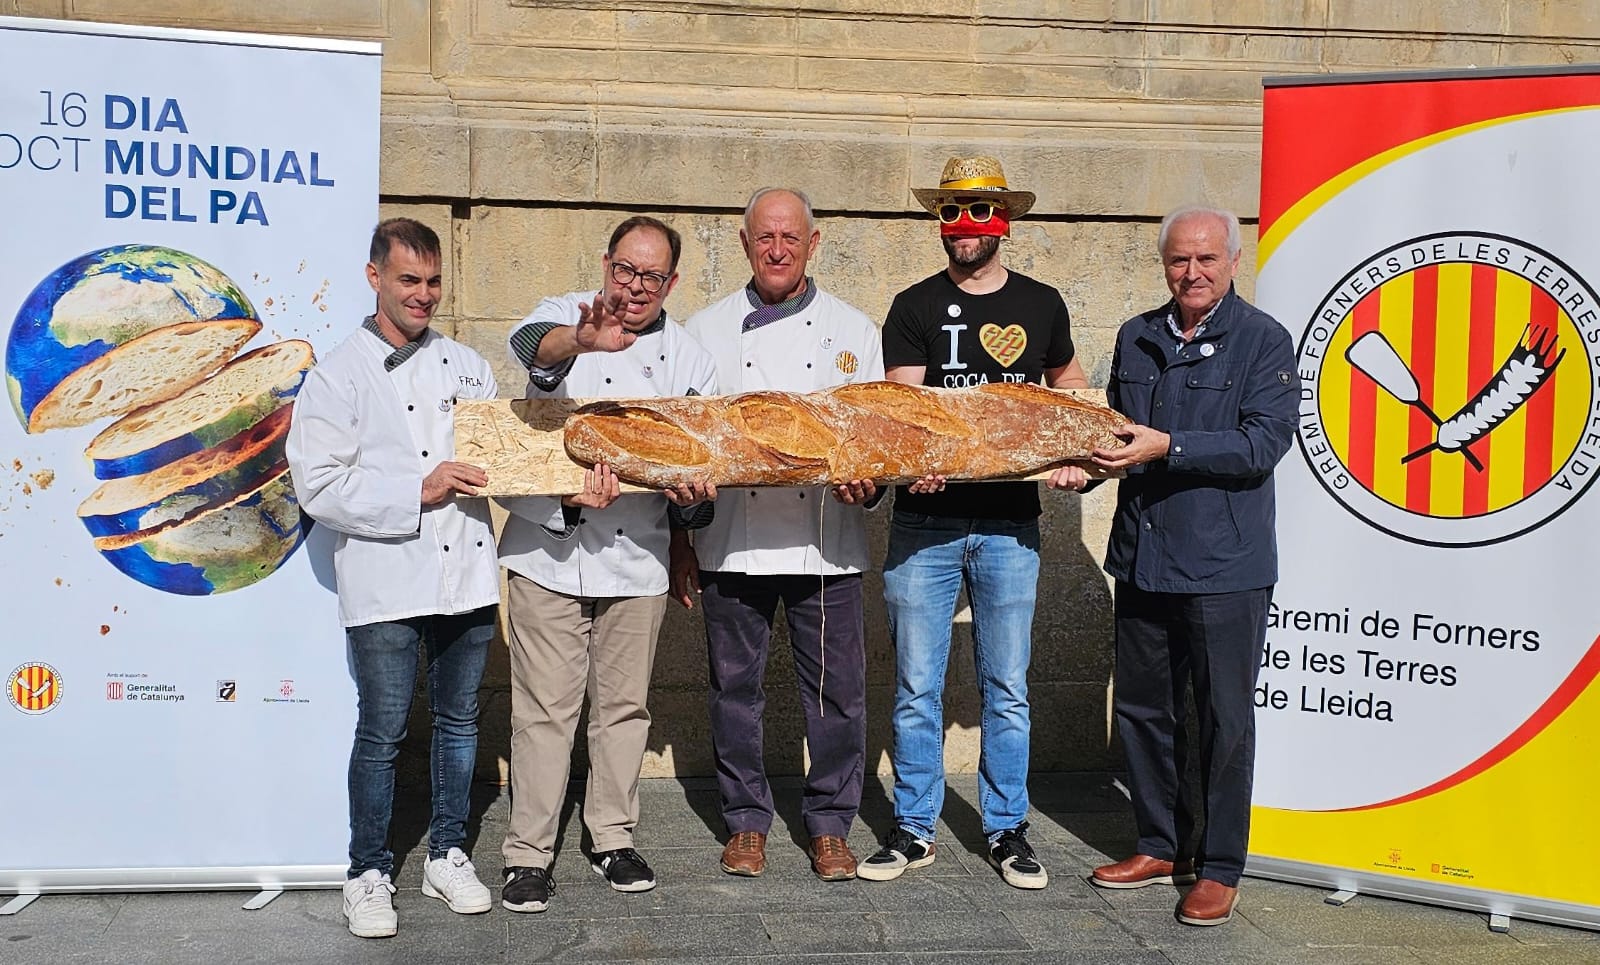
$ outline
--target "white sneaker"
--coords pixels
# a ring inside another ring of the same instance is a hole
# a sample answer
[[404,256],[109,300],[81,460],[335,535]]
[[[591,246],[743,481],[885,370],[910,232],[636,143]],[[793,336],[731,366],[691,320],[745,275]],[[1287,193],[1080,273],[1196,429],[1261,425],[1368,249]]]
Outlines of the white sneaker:
[[358,878],[347,879],[343,886],[343,914],[347,919],[350,932],[359,938],[382,938],[395,936],[397,929],[397,916],[392,903],[392,896],[396,891],[388,874],[384,874],[375,869],[367,869]]
[[477,878],[474,867],[466,854],[458,848],[451,848],[445,857],[427,860],[424,867],[422,894],[427,897],[444,900],[451,910],[459,914],[476,914],[489,911],[492,903],[490,892]]

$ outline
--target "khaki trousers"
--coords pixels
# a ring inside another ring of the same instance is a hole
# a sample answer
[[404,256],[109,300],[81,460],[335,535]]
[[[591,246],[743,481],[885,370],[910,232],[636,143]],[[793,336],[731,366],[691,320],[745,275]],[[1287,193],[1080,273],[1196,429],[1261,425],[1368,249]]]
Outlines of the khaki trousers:
[[511,818],[502,849],[506,866],[549,867],[552,863],[569,776],[576,727],[586,694],[590,705],[587,736],[590,767],[582,812],[595,852],[632,847],[632,830],[639,818],[638,781],[651,719],[646,704],[657,640],[666,607],[666,596],[595,598],[569,596],[549,590],[513,572],[509,576],[509,640],[512,698],[511,774],[512,794]]

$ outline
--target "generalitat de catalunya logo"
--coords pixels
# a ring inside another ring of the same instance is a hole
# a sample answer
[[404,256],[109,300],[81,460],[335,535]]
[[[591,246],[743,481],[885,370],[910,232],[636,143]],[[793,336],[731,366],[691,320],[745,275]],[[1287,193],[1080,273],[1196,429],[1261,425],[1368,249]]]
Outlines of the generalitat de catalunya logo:
[[1580,497],[1600,472],[1600,433],[1590,433],[1591,420],[1600,419],[1595,357],[1600,341],[1600,299],[1589,284],[1555,256],[1524,241],[1490,233],[1459,231],[1421,236],[1374,254],[1345,275],[1320,303],[1300,344],[1298,361],[1303,383],[1297,441],[1317,480],[1340,505],[1365,522],[1400,539],[1433,546],[1479,546],[1513,538],[1553,520]]

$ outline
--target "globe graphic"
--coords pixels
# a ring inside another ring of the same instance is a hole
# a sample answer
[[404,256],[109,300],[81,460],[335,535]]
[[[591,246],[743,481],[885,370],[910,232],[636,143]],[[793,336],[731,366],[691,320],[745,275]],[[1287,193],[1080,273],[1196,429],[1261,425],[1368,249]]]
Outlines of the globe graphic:
[[157,245],[127,244],[91,251],[61,266],[37,284],[24,301],[13,322],[6,350],[7,390],[15,412],[29,431],[40,430],[36,409],[61,384],[80,369],[121,346],[151,331],[183,322],[256,319],[256,310],[238,286],[216,267],[188,253]]
[[[12,324],[5,353],[7,389],[15,412],[29,434],[121,418],[107,430],[130,432],[142,443],[122,456],[127,472],[103,484],[88,504],[114,491],[119,504],[110,524],[93,515],[86,519],[95,551],[120,572],[144,585],[172,594],[199,596],[230,592],[255,583],[275,572],[298,549],[310,524],[300,513],[284,453],[283,430],[300,378],[279,386],[272,372],[242,386],[213,380],[262,326],[249,299],[225,273],[196,255],[153,244],[124,244],[86,253],[55,269],[29,292]],[[274,436],[269,445],[242,446],[239,440],[273,426]],[[196,424],[207,431],[225,427],[235,435],[215,431],[194,445],[184,445]],[[204,393],[208,383],[232,386],[219,397]],[[277,389],[271,405],[254,404]]]

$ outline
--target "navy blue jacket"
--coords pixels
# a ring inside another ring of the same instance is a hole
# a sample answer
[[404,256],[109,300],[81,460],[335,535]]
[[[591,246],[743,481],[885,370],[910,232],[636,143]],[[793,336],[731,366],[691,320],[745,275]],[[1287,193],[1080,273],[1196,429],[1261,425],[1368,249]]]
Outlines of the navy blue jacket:
[[1300,389],[1291,337],[1282,325],[1229,290],[1200,335],[1181,348],[1165,321],[1176,308],[1172,303],[1130,319],[1119,330],[1107,394],[1109,404],[1133,421],[1171,434],[1168,457],[1130,469],[1120,484],[1104,569],[1113,577],[1152,592],[1219,593],[1272,586],[1277,580],[1273,469],[1292,444]]

